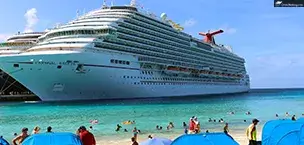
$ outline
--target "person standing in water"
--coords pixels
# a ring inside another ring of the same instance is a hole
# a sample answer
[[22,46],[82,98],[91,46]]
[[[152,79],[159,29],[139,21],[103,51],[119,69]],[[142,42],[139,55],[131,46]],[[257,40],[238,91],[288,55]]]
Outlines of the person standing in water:
[[139,132],[137,128],[135,126],[132,132],[133,132],[133,137],[135,140],[136,142],[137,140],[138,134]]
[[[12,141],[13,145],[23,144],[21,143],[29,136],[28,132],[28,128],[23,128],[22,131],[22,133],[14,138]],[[17,141],[18,143],[19,144],[16,143]]]
[[228,123],[226,123],[223,129],[225,134],[228,134],[229,132]]
[[296,118],[294,114],[291,119],[292,121],[296,121]]
[[32,132],[32,134],[38,134],[40,130],[40,127],[36,126]]
[[250,124],[246,131],[246,134],[249,141],[249,145],[257,145],[257,132],[256,125],[258,124],[259,120],[257,119],[253,119],[252,122],[252,124]]

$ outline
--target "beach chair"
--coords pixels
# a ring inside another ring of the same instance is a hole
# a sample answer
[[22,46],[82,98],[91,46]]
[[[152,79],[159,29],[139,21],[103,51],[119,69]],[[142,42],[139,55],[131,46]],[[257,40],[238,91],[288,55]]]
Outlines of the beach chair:
[[79,137],[76,135],[72,133],[43,133],[39,134],[35,134],[28,137],[22,142],[22,145],[82,145],[82,143]]

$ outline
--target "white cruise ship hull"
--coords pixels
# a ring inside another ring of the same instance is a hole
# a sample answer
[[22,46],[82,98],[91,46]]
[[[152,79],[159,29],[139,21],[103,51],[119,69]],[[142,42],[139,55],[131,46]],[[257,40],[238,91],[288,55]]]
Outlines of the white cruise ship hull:
[[[108,52],[99,53],[70,51],[42,51],[40,52],[30,53],[1,57],[0,60],[0,66],[3,70],[25,86],[39,97],[42,101],[83,100],[110,99],[145,98],[183,96],[237,93],[248,92],[250,87],[247,85],[218,84],[195,81],[182,81],[170,80],[161,79],[165,76],[160,72],[143,72],[140,68],[140,64],[135,56],[126,54],[115,54]],[[126,60],[130,62],[130,65],[122,64],[115,64],[111,63],[110,59],[121,60]],[[78,64],[82,64],[84,68],[77,70]]]

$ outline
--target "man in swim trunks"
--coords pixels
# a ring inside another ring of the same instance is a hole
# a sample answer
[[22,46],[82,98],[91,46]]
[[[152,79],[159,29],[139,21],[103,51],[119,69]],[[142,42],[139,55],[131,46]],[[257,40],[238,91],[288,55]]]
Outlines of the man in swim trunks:
[[[26,138],[29,136],[28,133],[28,128],[23,128],[22,131],[22,133],[14,138],[12,141],[13,145],[18,145],[19,144],[20,145],[24,140]],[[18,144],[15,142],[18,141]]]
[[257,132],[256,125],[258,124],[259,120],[257,119],[253,119],[252,122],[252,124],[250,124],[246,131],[246,134],[249,141],[249,145],[257,145]]

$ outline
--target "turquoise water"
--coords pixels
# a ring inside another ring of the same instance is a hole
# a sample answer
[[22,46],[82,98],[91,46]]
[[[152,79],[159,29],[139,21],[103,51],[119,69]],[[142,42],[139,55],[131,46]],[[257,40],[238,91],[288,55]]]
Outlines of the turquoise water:
[[[169,99],[139,100],[135,100],[108,102],[89,102],[79,103],[80,102],[59,103],[0,103],[0,134],[9,140],[13,138],[14,133],[20,133],[21,127],[28,127],[30,131],[37,125],[41,127],[44,132],[48,126],[52,126],[54,131],[64,131],[75,132],[80,125],[90,126],[90,120],[98,119],[99,123],[93,126],[94,130],[92,131],[96,137],[109,137],[113,136],[130,137],[132,133],[115,132],[116,124],[128,120],[136,120],[136,125],[123,125],[123,128],[127,128],[130,131],[135,126],[145,134],[155,133],[160,132],[154,129],[157,124],[164,127],[163,133],[170,134],[182,133],[182,123],[184,120],[187,124],[190,117],[196,115],[200,121],[203,131],[207,129],[210,131],[222,131],[223,124],[218,122],[214,123],[207,122],[209,118],[218,120],[222,118],[230,124],[230,130],[243,130],[249,125],[251,118],[258,118],[262,124],[271,119],[275,119],[275,113],[279,114],[281,119],[285,117],[285,111],[300,118],[304,110],[304,90],[256,90],[251,93],[238,95],[204,97]],[[167,123],[173,121],[177,128],[169,131],[166,130]],[[235,111],[235,116],[227,113],[231,111]],[[245,115],[246,111],[250,111],[253,115]],[[245,124],[244,119],[249,121]]]

